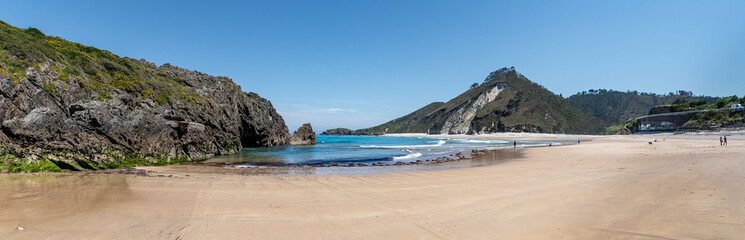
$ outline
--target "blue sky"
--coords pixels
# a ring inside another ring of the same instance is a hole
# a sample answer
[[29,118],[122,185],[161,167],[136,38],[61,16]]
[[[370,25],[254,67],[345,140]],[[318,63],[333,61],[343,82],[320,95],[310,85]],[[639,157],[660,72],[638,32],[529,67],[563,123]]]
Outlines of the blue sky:
[[146,59],[157,64],[168,63],[214,75],[230,77],[246,91],[253,91],[270,100],[293,131],[304,122],[311,122],[317,132],[334,127],[360,128],[373,126],[406,114],[433,101],[446,101],[466,90],[472,83],[482,81],[488,73],[502,67],[512,66],[532,80],[565,97],[583,90],[600,88],[665,93],[681,89],[704,95],[724,96],[745,95],[745,1],[363,1],[158,1],[0,1],[0,19],[17,27],[37,27],[45,33],[110,51],[118,55]]

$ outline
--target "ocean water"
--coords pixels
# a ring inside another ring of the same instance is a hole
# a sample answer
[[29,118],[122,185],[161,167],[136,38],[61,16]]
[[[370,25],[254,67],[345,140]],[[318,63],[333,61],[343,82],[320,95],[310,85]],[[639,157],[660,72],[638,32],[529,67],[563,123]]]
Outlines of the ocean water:
[[[208,162],[216,162],[229,163],[239,167],[262,166],[343,166],[352,164],[359,165],[391,165],[400,162],[405,163],[441,159],[454,156],[459,153],[467,156],[474,150],[482,150],[506,148],[512,148],[513,141],[477,139],[451,138],[401,137],[369,136],[316,136],[317,144],[312,146],[288,146],[245,148],[237,154],[220,156],[208,160]],[[518,147],[547,145],[548,143],[517,141]]]

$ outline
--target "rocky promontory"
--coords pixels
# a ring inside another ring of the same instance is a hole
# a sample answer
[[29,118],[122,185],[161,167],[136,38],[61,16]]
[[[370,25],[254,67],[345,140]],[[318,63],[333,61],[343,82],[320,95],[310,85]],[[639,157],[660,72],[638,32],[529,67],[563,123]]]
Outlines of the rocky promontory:
[[321,133],[321,135],[358,135],[356,131],[354,130],[349,129],[345,128],[335,128],[333,129],[328,129]]
[[236,153],[243,147],[284,145],[290,142],[289,132],[282,118],[275,110],[270,102],[255,93],[246,93],[228,78],[212,76],[166,64],[159,66],[146,61],[120,57],[106,51],[45,35],[33,28],[19,29],[0,21],[0,130],[0,170],[18,171],[102,169],[136,165],[153,165],[205,159],[215,155]]
[[320,134],[321,135],[337,135],[341,136],[346,135],[355,135],[360,136],[367,135],[376,136],[383,135],[386,133],[382,132],[375,132],[365,129],[357,130],[353,130],[345,128],[335,128],[333,129],[328,129]]

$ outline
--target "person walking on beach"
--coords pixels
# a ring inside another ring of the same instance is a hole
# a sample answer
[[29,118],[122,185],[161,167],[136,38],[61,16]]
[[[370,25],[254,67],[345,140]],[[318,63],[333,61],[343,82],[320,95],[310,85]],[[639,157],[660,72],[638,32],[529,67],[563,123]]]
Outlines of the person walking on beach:
[[724,145],[723,144],[723,139],[720,135],[720,146]]
[[513,148],[516,148],[516,141],[514,141],[513,144]]
[[725,135],[723,139],[724,140],[724,144],[726,147],[727,143],[727,138]]

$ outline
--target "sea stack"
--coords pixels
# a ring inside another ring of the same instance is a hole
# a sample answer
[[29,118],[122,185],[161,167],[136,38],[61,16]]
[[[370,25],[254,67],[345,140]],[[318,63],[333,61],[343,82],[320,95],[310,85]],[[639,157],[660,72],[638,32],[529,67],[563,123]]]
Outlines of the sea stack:
[[293,145],[312,145],[316,144],[315,138],[315,134],[313,131],[310,123],[305,123],[296,131],[293,134],[293,135],[290,140],[290,144]]

